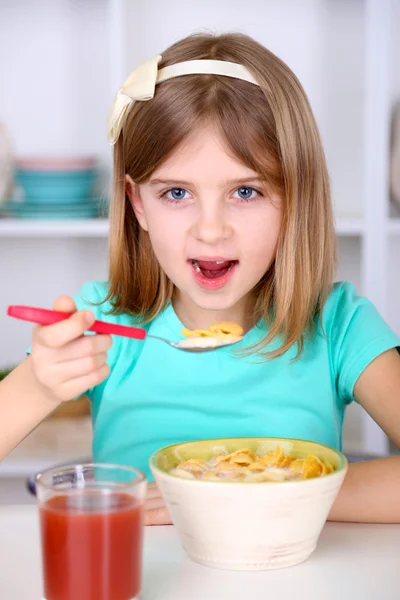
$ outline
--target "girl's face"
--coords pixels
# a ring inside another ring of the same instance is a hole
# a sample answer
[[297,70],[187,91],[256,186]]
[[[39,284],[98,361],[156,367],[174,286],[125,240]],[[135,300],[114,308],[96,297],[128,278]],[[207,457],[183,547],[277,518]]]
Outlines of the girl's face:
[[156,256],[162,268],[175,286],[174,306],[186,326],[206,326],[205,321],[222,320],[234,320],[246,325],[245,313],[251,306],[253,289],[267,271],[274,260],[281,223],[281,198],[269,192],[257,173],[245,166],[230,154],[220,134],[211,125],[195,131],[186,141],[151,177],[147,183],[136,186],[128,176],[127,191],[131,199],[136,216],[142,228],[148,232]]

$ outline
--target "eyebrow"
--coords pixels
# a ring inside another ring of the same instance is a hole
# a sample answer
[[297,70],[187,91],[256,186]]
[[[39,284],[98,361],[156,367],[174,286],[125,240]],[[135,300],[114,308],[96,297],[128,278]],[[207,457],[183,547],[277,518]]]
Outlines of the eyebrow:
[[[194,184],[190,183],[192,182],[182,180],[174,179],[169,180],[165,179],[154,178],[149,180],[149,184],[153,186],[157,185],[176,186],[189,187]],[[230,180],[224,181],[224,185],[237,185],[249,183],[253,182],[264,183],[262,179],[258,176],[249,177]]]

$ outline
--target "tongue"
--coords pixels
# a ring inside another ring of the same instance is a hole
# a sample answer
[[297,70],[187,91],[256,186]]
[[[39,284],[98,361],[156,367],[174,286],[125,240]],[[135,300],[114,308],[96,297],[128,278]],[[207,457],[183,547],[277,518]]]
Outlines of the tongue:
[[230,267],[233,261],[225,261],[221,263],[219,261],[218,265],[215,261],[197,261],[197,263],[202,270],[215,271],[226,269]]
[[211,279],[221,277],[226,274],[226,273],[231,266],[234,261],[225,261],[222,263],[218,264],[212,261],[197,261],[199,267],[203,275],[204,276]]

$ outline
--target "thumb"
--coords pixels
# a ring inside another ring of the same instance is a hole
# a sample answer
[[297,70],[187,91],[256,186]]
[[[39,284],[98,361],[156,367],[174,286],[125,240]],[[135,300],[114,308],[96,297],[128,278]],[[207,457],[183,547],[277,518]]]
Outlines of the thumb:
[[53,310],[64,312],[76,312],[77,309],[74,301],[72,297],[66,296],[59,296],[55,301],[53,305]]

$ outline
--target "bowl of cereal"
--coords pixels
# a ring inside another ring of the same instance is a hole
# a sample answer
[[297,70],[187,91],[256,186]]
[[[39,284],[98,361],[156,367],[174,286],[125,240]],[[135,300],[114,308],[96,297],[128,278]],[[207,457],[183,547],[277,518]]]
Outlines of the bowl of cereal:
[[235,570],[264,570],[293,566],[307,559],[315,548],[320,534],[347,472],[348,464],[343,454],[334,449],[314,442],[294,439],[253,437],[204,440],[177,444],[159,449],[150,459],[150,467],[187,554],[196,562],[212,567]]

